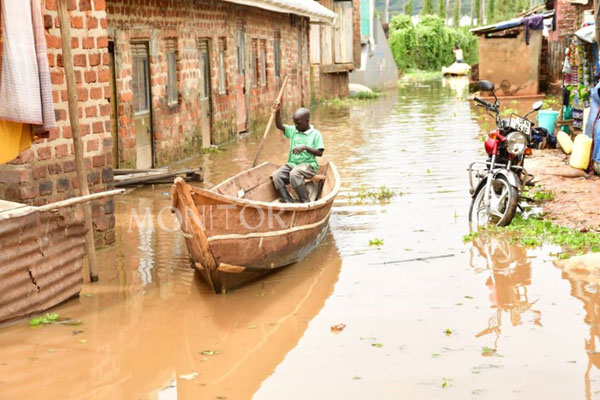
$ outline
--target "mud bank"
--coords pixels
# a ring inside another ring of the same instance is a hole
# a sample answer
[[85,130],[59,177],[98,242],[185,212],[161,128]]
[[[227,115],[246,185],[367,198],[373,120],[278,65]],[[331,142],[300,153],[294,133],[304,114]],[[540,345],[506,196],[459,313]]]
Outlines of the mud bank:
[[553,220],[556,224],[580,230],[600,231],[600,209],[597,202],[600,195],[600,177],[588,174],[584,171],[572,168],[568,164],[568,157],[561,150],[536,150],[531,158],[527,160],[527,171],[537,177],[538,186],[553,193],[552,200],[544,202],[543,209],[548,219]]

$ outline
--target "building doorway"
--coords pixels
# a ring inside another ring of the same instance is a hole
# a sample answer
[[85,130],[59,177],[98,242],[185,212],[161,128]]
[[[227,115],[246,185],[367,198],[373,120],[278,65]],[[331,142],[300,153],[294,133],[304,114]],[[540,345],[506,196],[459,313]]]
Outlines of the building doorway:
[[119,169],[119,142],[117,110],[116,76],[115,63],[115,49],[114,42],[110,41],[108,45],[109,55],[110,90],[111,94],[110,100],[111,110],[110,117],[111,121],[112,149],[112,165],[114,169]]
[[211,78],[210,59],[209,54],[210,44],[208,39],[203,39],[198,42],[199,50],[199,79],[200,105],[202,140],[202,147],[210,147],[212,143],[211,139],[212,135],[211,129],[212,125],[211,98]]
[[134,121],[136,136],[136,168],[139,169],[153,168],[153,141],[150,82],[150,74],[148,50],[148,42],[131,42],[132,64],[132,82]]
[[247,114],[246,93],[245,62],[245,31],[242,23],[236,30],[236,41],[237,63],[237,72],[235,90],[236,90],[237,118],[238,132],[245,132],[247,129]]

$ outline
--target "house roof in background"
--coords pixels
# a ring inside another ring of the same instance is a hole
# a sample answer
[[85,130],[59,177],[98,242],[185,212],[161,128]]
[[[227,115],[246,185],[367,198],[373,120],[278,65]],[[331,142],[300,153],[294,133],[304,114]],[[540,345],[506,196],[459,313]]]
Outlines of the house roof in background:
[[224,1],[263,9],[280,13],[286,13],[299,15],[309,17],[311,21],[316,22],[334,23],[337,14],[313,0],[224,0]]
[[[482,35],[490,33],[493,33],[517,27],[523,25],[523,17],[519,17],[506,21],[498,22],[498,23],[481,27],[472,29],[469,31],[476,35]],[[554,17],[554,11],[550,11],[546,12],[540,14],[546,19]]]

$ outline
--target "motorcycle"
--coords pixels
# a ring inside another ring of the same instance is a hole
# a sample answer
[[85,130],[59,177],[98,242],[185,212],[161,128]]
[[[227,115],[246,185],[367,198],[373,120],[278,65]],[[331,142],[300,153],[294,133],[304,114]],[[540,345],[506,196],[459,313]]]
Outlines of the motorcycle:
[[531,150],[534,145],[533,136],[539,137],[548,135],[544,128],[534,128],[534,123],[527,119],[529,115],[540,110],[543,104],[541,100],[535,103],[532,110],[523,117],[512,113],[509,119],[501,119],[500,106],[498,99],[494,91],[494,83],[483,80],[478,83],[481,91],[490,91],[496,100],[493,104],[475,96],[474,101],[496,120],[497,129],[491,132],[485,142],[485,148],[488,158],[485,162],[474,162],[468,167],[472,200],[469,212],[469,221],[478,225],[486,225],[492,223],[498,226],[505,226],[510,224],[519,205],[519,201],[525,185],[531,185],[534,176],[528,174],[524,167],[525,156],[531,154]]

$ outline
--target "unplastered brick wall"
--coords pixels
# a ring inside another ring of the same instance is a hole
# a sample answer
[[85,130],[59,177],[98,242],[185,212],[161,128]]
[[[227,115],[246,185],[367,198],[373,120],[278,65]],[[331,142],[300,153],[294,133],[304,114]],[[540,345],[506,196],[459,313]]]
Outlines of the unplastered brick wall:
[[[80,195],[76,174],[71,127],[68,118],[68,97],[63,65],[60,28],[57,12],[57,0],[41,0],[45,25],[57,128],[50,131],[49,138],[35,142],[31,148],[21,153],[17,159],[0,167],[0,198],[18,202],[41,205]],[[108,40],[106,30],[105,0],[67,0],[72,34],[71,43],[78,97],[78,109],[90,192],[99,192],[113,187],[112,154],[112,140],[110,126],[110,101]],[[92,203],[96,244],[100,246],[114,242],[114,204],[111,198]]]
[[[238,109],[248,107],[248,127],[251,133],[265,122],[284,76],[289,75],[290,80],[284,96],[285,111],[290,112],[297,106],[309,104],[308,22],[307,18],[238,5],[219,0],[107,0],[107,15],[110,39],[115,43],[117,105],[120,158],[121,166],[135,166],[136,148],[136,132],[134,119],[132,83],[132,42],[147,41],[149,50],[154,158],[155,165],[160,166],[181,158],[182,154],[191,153],[201,144],[201,116],[199,101],[200,86],[199,59],[199,42],[208,39],[211,82],[212,143],[220,145],[236,138]],[[177,52],[177,75],[178,104],[169,104],[167,100],[168,66],[166,47],[174,41]],[[252,63],[252,40],[265,48],[266,84],[253,84]],[[243,27],[245,46],[245,72],[246,96],[236,96],[236,89],[241,83],[238,70],[236,31],[238,27]],[[219,40],[225,45],[226,85],[225,94],[219,91]],[[274,40],[276,31],[280,34],[281,57],[280,77],[275,76]]]

